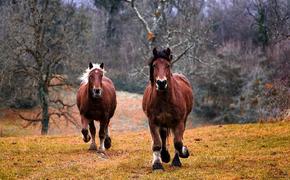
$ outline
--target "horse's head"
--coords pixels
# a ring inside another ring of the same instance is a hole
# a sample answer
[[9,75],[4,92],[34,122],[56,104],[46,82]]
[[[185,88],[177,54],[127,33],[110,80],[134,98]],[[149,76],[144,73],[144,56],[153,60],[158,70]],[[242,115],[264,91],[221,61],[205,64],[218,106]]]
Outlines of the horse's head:
[[168,87],[168,83],[171,77],[171,61],[172,59],[171,50],[168,48],[161,51],[158,51],[155,47],[153,50],[153,57],[150,61],[149,63],[150,71],[150,80],[152,85],[154,86],[154,84],[156,85],[156,89],[159,91],[163,91],[167,89]]
[[101,97],[102,93],[102,80],[104,72],[104,65],[102,62],[99,66],[93,65],[91,62],[89,65],[90,72],[88,76],[89,92],[92,97],[93,98],[97,98]]

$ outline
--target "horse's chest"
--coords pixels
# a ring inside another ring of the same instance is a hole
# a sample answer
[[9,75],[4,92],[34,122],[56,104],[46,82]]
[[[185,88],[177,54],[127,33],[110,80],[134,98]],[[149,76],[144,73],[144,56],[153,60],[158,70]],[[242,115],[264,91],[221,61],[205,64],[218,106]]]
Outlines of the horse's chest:
[[173,108],[169,107],[171,106],[168,106],[164,107],[160,107],[155,109],[153,114],[154,116],[154,118],[153,118],[156,124],[163,126],[165,126],[170,127],[175,125],[177,117],[175,116],[177,115]]
[[92,109],[86,111],[85,113],[85,117],[89,119],[98,120],[100,120],[104,118],[105,117],[105,113],[103,107],[99,106],[101,107],[90,108]]

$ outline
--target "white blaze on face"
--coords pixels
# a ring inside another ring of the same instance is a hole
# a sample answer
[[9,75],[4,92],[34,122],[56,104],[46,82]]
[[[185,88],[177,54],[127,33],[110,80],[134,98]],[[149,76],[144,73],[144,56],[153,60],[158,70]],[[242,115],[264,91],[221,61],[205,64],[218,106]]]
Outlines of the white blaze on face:
[[166,81],[168,79],[166,77],[160,78],[159,75],[156,79],[157,82],[158,80],[161,81]]
[[154,164],[156,162],[161,162],[161,156],[160,151],[154,151],[153,154],[153,159],[152,164]]

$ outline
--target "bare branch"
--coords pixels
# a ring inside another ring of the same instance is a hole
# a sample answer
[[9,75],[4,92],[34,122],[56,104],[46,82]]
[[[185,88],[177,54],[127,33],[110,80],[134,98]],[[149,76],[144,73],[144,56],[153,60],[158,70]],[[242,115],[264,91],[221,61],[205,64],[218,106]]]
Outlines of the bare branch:
[[255,21],[258,21],[258,18],[253,14],[251,12],[248,6],[247,8],[246,8],[249,15],[253,17]]
[[191,48],[196,44],[194,43],[189,46],[179,55],[177,57],[171,64],[173,64],[180,60]]
[[22,119],[26,121],[33,122],[40,122],[43,120],[40,118],[29,118],[22,116],[24,115],[18,114],[18,116]]
[[147,22],[142,16],[141,14],[135,5],[135,0],[129,0],[126,2],[131,2],[131,5],[139,20],[140,20],[147,32],[148,34],[149,32],[150,34],[151,30]]
[[178,43],[171,46],[172,49],[176,48],[188,42],[188,39],[186,39],[186,40]]
[[205,65],[209,65],[209,64],[205,62],[201,59],[195,56],[189,56],[189,57],[194,59],[200,63]]
[[64,107],[72,107],[77,104],[73,103],[75,104],[67,104],[62,101],[63,100],[57,99],[55,100],[50,100],[50,102],[57,104],[58,103],[62,105]]

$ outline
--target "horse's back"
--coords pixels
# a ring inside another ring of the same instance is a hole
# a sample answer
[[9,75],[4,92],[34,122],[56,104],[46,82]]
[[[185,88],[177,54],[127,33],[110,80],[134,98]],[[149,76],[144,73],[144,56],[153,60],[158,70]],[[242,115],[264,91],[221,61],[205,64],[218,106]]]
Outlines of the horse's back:
[[191,87],[191,85],[188,79],[182,74],[178,73],[174,73],[173,76],[177,81],[181,81],[186,84],[190,89]]
[[108,95],[111,95],[115,97],[116,99],[116,92],[115,87],[112,81],[112,80],[107,77],[104,76],[102,80],[103,86],[103,88],[105,88],[111,93]]
[[115,89],[114,85],[112,81],[112,80],[105,76],[104,76],[102,80],[102,83],[108,84],[109,85],[113,88]]
[[77,105],[79,109],[81,108],[81,104],[84,103],[81,101],[84,101],[84,97],[86,96],[86,83],[81,83],[79,88],[77,92]]
[[189,81],[183,74],[175,73],[174,72],[173,77],[176,81],[179,87],[177,88],[183,93],[181,93],[186,103],[187,107],[187,112],[190,113],[191,109],[192,111],[193,103],[193,93],[191,85]]
[[105,76],[104,76],[102,80],[104,90],[105,88],[107,92],[107,97],[110,109],[109,112],[110,110],[110,116],[113,116],[114,112],[116,108],[117,103],[116,96],[116,92],[115,87],[112,81],[112,80]]

